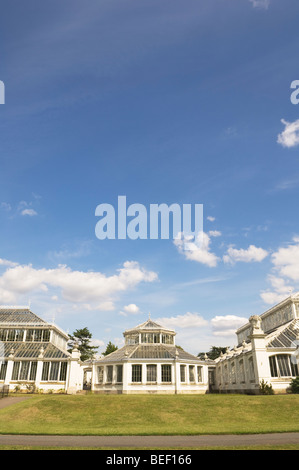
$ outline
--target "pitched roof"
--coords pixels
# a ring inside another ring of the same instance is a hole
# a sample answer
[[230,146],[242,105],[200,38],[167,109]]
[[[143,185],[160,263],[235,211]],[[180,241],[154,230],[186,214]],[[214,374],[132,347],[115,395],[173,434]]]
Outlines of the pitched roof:
[[6,307],[0,306],[0,325],[5,327],[9,324],[18,325],[23,325],[28,324],[34,326],[44,326],[48,323],[42,319],[35,314],[27,307]]
[[294,343],[298,337],[299,333],[299,320],[295,319],[277,328],[266,337],[268,341],[267,346],[269,348],[288,348],[293,347]]
[[163,330],[175,334],[175,331],[171,329],[167,328],[164,327],[150,319],[149,319],[141,324],[140,324],[133,328],[129,329],[124,332],[124,335],[137,331],[144,330],[152,331],[155,330]]
[[43,357],[45,359],[66,359],[70,357],[69,353],[60,349],[52,343],[30,342],[7,342],[3,343],[4,347],[4,357],[7,358],[12,352],[14,359],[30,359],[36,359],[39,357],[41,348],[44,348]]
[[137,345],[129,345],[123,347],[100,359],[99,362],[104,363],[121,361],[131,359],[173,359],[177,358],[178,360],[205,363],[197,357],[184,351],[183,349],[176,346],[160,344],[153,344],[149,345],[139,344]]

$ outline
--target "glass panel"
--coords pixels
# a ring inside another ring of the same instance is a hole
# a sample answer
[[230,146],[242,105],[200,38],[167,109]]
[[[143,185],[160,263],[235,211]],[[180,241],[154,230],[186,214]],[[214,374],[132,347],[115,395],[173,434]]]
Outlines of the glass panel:
[[[290,358],[291,360],[291,366],[292,376],[297,377],[299,374],[298,368],[298,364],[297,363],[292,361],[292,358]],[[294,358],[293,359],[294,361]]]
[[118,365],[117,368],[117,381],[118,383],[122,383],[123,381],[123,367],[122,365]]
[[148,365],[147,366],[147,382],[156,382],[157,380],[157,366],[154,364],[150,364]]
[[291,376],[291,374],[287,355],[277,355],[277,360],[280,376],[284,377],[285,376]]
[[141,342],[144,343],[153,343],[154,341],[154,335],[151,333],[142,333],[141,336]]
[[197,380],[198,382],[202,382],[202,368],[201,366],[197,366]]
[[5,380],[7,367],[7,361],[0,363],[0,380]]
[[161,378],[162,382],[171,382],[171,365],[165,365],[165,364],[161,366]]
[[132,365],[132,382],[141,382],[142,380],[142,366],[140,365]]
[[12,374],[12,380],[18,380],[19,369],[20,367],[20,362],[14,362]]
[[113,366],[107,366],[107,377],[106,382],[107,382],[111,383],[113,378]]
[[277,367],[276,360],[275,356],[270,356],[272,357],[269,357],[270,366],[271,376],[274,377],[278,377]]
[[0,341],[6,341],[7,333],[7,329],[0,329]]
[[15,330],[15,341],[23,341],[24,335],[24,330],[20,329],[16,329],[18,330]]
[[60,375],[59,380],[62,381],[66,381],[67,369],[67,362],[61,362]]
[[29,342],[33,341],[34,335],[34,330],[28,330],[26,336],[26,341],[30,341]]
[[50,330],[43,330],[43,336],[42,341],[45,342],[49,342],[50,338]]
[[34,339],[35,342],[41,342],[42,338],[42,336],[43,330],[35,330]]
[[44,381],[48,381],[49,370],[50,362],[44,362],[43,366],[42,375],[42,376],[41,380]]
[[58,380],[59,362],[51,362],[51,364],[50,375],[49,380],[57,381]]
[[33,382],[36,378],[37,366],[37,362],[32,362],[31,365],[29,380],[33,380]]
[[167,344],[173,344],[173,336],[168,334],[162,334],[162,343]]
[[195,382],[194,366],[189,366],[189,381],[191,382]]
[[180,365],[180,381],[182,382],[186,382],[186,366],[184,365]]
[[29,369],[30,363],[29,361],[22,361],[21,364],[21,369],[19,377],[19,380],[27,380],[28,378]]
[[139,342],[139,335],[127,335],[126,338],[126,343],[127,345],[131,345],[138,344]]
[[103,383],[104,369],[104,368],[105,367],[101,366],[99,367],[98,368],[98,383]]
[[7,341],[14,341],[15,337],[15,331],[14,329],[10,329],[8,330]]

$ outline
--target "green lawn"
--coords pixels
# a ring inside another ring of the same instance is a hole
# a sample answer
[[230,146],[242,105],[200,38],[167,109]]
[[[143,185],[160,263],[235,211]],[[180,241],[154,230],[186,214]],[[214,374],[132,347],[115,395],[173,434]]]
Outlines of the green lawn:
[[0,410],[0,434],[58,434],[81,435],[175,435],[200,434],[290,432],[299,431],[299,395],[259,396],[233,395],[201,395],[197,396],[175,395],[168,396],[156,395],[91,395],[36,395],[27,400]]

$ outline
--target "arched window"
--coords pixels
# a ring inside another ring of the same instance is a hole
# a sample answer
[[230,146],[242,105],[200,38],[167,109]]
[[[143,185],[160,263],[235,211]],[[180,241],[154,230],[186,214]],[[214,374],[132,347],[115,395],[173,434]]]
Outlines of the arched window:
[[291,376],[295,377],[299,375],[298,370],[298,365],[295,360],[295,357],[288,354],[282,354],[269,357],[271,376],[274,377],[291,377]]

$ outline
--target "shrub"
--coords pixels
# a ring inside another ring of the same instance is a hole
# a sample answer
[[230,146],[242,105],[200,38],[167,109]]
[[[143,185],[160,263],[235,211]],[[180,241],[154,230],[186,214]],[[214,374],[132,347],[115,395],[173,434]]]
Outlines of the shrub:
[[263,379],[260,383],[259,390],[261,395],[273,395],[274,393],[272,386],[272,384],[267,384]]
[[295,377],[297,378],[292,379],[290,386],[291,392],[294,393],[298,394],[299,392],[299,376]]

